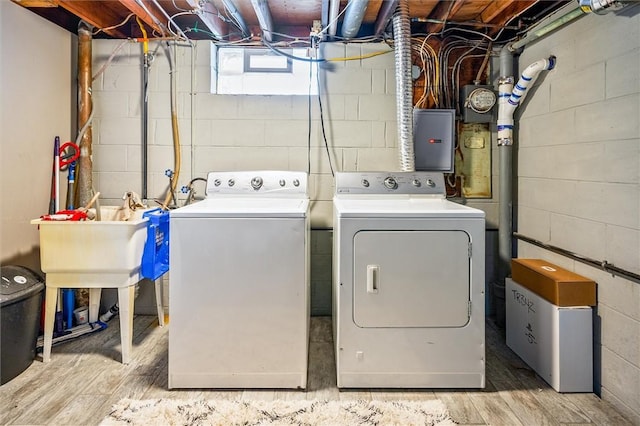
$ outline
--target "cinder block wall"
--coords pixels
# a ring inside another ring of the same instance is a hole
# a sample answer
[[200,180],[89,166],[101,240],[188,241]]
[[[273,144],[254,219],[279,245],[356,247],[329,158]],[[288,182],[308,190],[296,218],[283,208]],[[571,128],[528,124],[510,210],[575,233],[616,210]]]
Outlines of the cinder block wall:
[[[310,187],[312,231],[312,311],[316,314],[330,314],[332,202],[334,183],[322,135],[319,104],[316,96],[311,99],[311,147],[308,161],[309,103],[308,96],[250,96],[216,95],[210,93],[212,63],[210,42],[198,41],[194,48],[176,47],[179,120],[181,140],[182,165],[178,189],[195,177],[205,177],[208,171],[274,169],[306,171],[310,160]],[[391,52],[371,58],[332,62],[320,68],[320,77],[325,130],[334,171],[377,170],[399,170],[397,143],[394,58],[392,50],[385,44],[351,44],[334,43],[321,45],[324,58],[354,58],[380,51]],[[106,204],[120,204],[123,192],[131,190],[141,193],[141,45],[128,43],[117,52],[112,63],[93,84],[94,102],[96,110],[94,128],[94,183]],[[162,198],[169,182],[164,173],[166,169],[173,169],[173,160],[169,102],[169,66],[164,50],[160,47],[151,66],[149,105],[149,198]],[[120,40],[94,40],[94,73],[100,68],[120,44]],[[497,224],[494,200],[482,200],[478,206],[488,212],[488,223]],[[201,196],[205,187],[196,186]],[[153,298],[148,298],[153,313]],[[157,46],[152,42],[149,49],[154,50]],[[192,75],[192,60],[196,67]]]
[[[609,262],[638,274],[640,269],[640,7],[635,4],[616,14],[585,16],[548,37],[526,47],[519,61],[521,69],[536,60],[554,54],[558,57],[556,69],[541,76],[530,98],[520,112],[518,151],[518,232],[589,257]],[[636,425],[640,422],[640,285],[521,242],[518,246],[518,257],[543,258],[596,280],[598,284],[598,304],[594,317],[595,340],[594,344],[596,391],[626,414]]]

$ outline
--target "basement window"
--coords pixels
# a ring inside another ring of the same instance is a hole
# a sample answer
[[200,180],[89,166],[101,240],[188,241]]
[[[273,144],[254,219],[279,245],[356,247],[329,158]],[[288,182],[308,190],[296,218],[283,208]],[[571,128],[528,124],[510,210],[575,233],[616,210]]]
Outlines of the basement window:
[[212,61],[211,92],[219,94],[246,95],[305,95],[318,93],[317,86],[316,68],[315,64],[303,59],[309,59],[307,48],[300,48],[278,49],[287,54],[285,56],[264,48],[234,47],[218,47],[212,43],[211,57]]

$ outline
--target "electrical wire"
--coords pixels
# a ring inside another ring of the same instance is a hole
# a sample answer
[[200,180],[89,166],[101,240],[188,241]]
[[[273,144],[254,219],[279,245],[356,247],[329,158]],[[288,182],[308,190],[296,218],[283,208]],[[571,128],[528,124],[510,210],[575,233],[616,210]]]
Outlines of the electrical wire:
[[100,28],[96,31],[91,33],[94,36],[102,32],[118,28],[126,24],[127,22],[131,17],[137,15],[134,13],[130,13],[122,22],[113,26]]
[[123,40],[113,51],[108,59],[97,72],[93,75],[92,80],[93,81],[102,74],[111,63],[117,53],[123,46],[129,42],[128,40]]
[[332,176],[335,177],[335,174],[328,145],[325,128],[324,121],[324,116],[321,95],[321,86],[319,74],[320,74],[319,66],[316,62],[316,74],[318,94],[318,99],[320,119],[321,128],[325,149],[329,164]]

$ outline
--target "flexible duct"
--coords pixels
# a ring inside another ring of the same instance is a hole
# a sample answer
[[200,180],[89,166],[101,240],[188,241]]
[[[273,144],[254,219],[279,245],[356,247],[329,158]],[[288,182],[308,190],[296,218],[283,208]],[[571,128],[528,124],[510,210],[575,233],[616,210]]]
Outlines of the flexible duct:
[[345,38],[352,38],[356,36],[361,26],[369,1],[370,0],[351,0],[347,6],[342,26],[342,36]]
[[396,86],[397,119],[400,165],[402,171],[415,171],[415,162],[413,144],[413,122],[412,118],[413,108],[413,100],[411,66],[411,48],[410,44],[411,38],[409,11],[409,0],[400,0],[397,11],[393,18],[393,26],[395,54]]

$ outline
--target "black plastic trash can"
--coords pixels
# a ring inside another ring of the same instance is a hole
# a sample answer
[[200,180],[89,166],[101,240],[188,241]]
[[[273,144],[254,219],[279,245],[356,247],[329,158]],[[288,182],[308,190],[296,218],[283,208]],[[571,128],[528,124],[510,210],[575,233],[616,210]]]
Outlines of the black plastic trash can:
[[0,303],[0,384],[4,384],[11,380],[28,368],[35,358],[37,338],[39,333],[44,285],[42,278],[29,269],[21,266],[1,266]]

